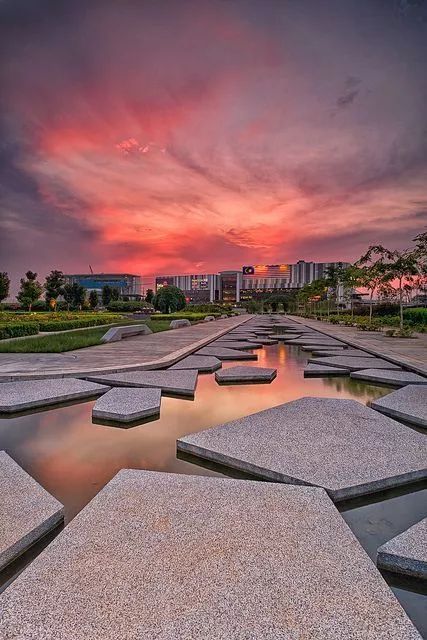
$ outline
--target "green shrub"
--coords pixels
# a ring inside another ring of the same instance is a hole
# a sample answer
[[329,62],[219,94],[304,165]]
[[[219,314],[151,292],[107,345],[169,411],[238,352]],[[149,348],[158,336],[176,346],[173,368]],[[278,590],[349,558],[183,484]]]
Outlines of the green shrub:
[[406,308],[403,312],[404,321],[412,325],[418,324],[421,325],[427,325],[427,308]]
[[199,321],[204,319],[208,315],[212,315],[218,318],[221,314],[217,313],[213,313],[209,314],[205,313],[176,312],[177,313],[165,314],[153,314],[149,317],[151,321],[167,320],[182,319],[187,319],[191,321]]
[[202,313],[208,315],[212,315],[216,313],[220,315],[227,313],[227,314],[232,312],[232,308],[231,305],[223,305],[212,303],[203,303],[201,304],[192,304],[187,306],[185,310],[191,313]]
[[123,312],[143,311],[152,312],[153,306],[144,301],[111,301],[106,308],[110,311]]
[[95,315],[91,317],[66,320],[50,320],[48,319],[39,321],[40,331],[46,332],[55,331],[64,331],[74,329],[90,327],[121,322],[124,318],[119,315]]
[[0,340],[11,338],[33,335],[37,334],[39,331],[39,324],[37,323],[23,322],[25,323],[14,323],[0,324]]

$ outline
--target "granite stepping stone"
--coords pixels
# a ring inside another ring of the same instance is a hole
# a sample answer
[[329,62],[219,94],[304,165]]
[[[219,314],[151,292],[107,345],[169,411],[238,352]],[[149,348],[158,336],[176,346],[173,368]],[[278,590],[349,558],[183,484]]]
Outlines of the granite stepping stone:
[[92,417],[96,419],[107,420],[126,423],[132,422],[160,414],[161,398],[161,390],[153,388],[144,388],[116,387],[109,391],[96,401],[92,411]]
[[181,395],[185,396],[194,397],[197,381],[198,371],[194,370],[169,370],[159,371],[135,371],[131,372],[88,376],[89,379],[116,387],[135,387],[160,388],[163,394]]
[[59,378],[55,379],[36,380],[0,383],[0,413],[11,413],[23,411],[39,407],[43,407],[65,402],[88,398],[105,393],[110,388],[104,384],[97,384],[83,380],[72,378]]
[[303,337],[288,341],[288,344],[300,346],[312,346],[316,347],[316,346],[320,347],[325,346],[323,347],[336,346],[348,346],[343,343],[337,340],[318,338],[306,338]]
[[319,357],[309,358],[308,362],[310,363],[334,366],[346,369],[350,371],[354,371],[371,368],[372,369],[381,369],[400,370],[400,367],[380,358],[364,357],[348,357],[345,355],[338,355],[336,356],[320,358]]
[[420,640],[420,636],[405,612],[324,491],[320,489],[222,478],[132,470],[122,470],[2,594],[2,632],[4,637],[36,640],[89,638],[95,640],[114,638],[140,639],[267,640],[305,639],[310,640]]
[[203,348],[196,352],[196,355],[211,356],[216,357],[221,360],[257,360],[257,355],[252,353],[224,347],[212,347],[208,346]]
[[[311,345],[305,346],[301,346],[301,351],[314,352],[318,350],[323,352],[332,353],[333,355],[342,353],[344,349],[346,349],[346,345],[333,345],[328,347],[328,345],[322,347],[320,346],[315,346]],[[356,350],[361,354],[367,355],[366,353],[360,350]],[[347,355],[348,350],[346,350],[346,355]]]
[[346,370],[341,368],[329,366],[314,364],[308,364],[304,369],[304,377],[308,377],[339,376],[345,376],[350,373]]
[[273,337],[269,338],[263,338],[257,337],[257,343],[259,343],[262,345],[268,345],[277,344],[278,342],[274,335]]
[[400,370],[363,369],[351,373],[350,377],[355,379],[364,380],[374,383],[380,383],[392,386],[401,387],[410,384],[414,385],[423,384],[427,384],[427,378],[412,372]]
[[427,580],[427,517],[422,520],[383,545],[378,549],[377,560],[377,565],[381,568],[386,570],[411,576]]
[[184,358],[167,369],[172,370],[181,370],[185,369],[196,370],[200,373],[210,373],[215,371],[221,368],[222,364],[218,358],[211,356],[195,356],[191,355]]
[[274,334],[274,338],[279,341],[287,342],[295,339],[295,336],[291,336],[288,334],[283,334],[277,333],[279,334]]
[[273,368],[267,368],[244,366],[237,366],[225,369],[216,372],[215,377],[217,382],[222,384],[243,383],[260,383],[271,382],[277,376],[277,370]]
[[226,341],[218,340],[213,342],[208,346],[213,347],[221,347],[230,348],[241,349],[245,350],[258,349],[262,348],[262,344],[257,342],[243,341]]
[[362,350],[356,349],[347,349],[343,350],[343,349],[336,348],[335,350],[331,349],[330,351],[325,349],[317,351],[312,351],[313,355],[317,357],[333,357],[336,355],[345,355],[345,357],[354,357],[373,358],[377,357],[369,354]]
[[335,501],[372,493],[427,477],[427,451],[423,434],[408,429],[403,425],[353,400],[321,398],[301,398],[214,428],[180,438],[176,443],[179,450],[267,480],[296,484],[315,485],[325,488]]
[[[413,385],[411,384],[403,387],[377,400],[371,402],[371,407],[376,410],[388,416],[399,419],[423,428],[427,428],[427,385]],[[427,445],[425,444],[426,449],[427,451]]]
[[35,543],[58,525],[63,519],[63,506],[28,474],[12,459],[4,451],[0,451],[0,571],[26,551]]

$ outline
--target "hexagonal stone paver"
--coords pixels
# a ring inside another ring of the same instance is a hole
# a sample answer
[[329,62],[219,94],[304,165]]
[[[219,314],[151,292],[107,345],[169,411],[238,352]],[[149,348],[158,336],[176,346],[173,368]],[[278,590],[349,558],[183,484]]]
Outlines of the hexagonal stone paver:
[[330,376],[345,376],[350,373],[346,370],[341,368],[329,366],[314,364],[308,364],[304,369],[304,377],[311,377],[319,376],[317,377]]
[[120,472],[2,594],[2,630],[4,637],[40,640],[50,638],[105,640],[109,638],[235,640],[239,639],[272,640],[304,639],[309,640],[420,640],[420,636],[393,594],[322,489],[219,478],[130,470]]
[[244,366],[236,366],[216,372],[215,377],[217,382],[222,384],[243,383],[271,382],[277,376],[277,370],[273,368],[268,368]]
[[323,398],[302,398],[240,419],[214,428],[180,438],[177,442],[178,450],[269,480],[299,484],[310,484],[324,487],[335,501],[379,491],[387,487],[399,486],[418,479],[427,477],[427,451],[423,434],[409,430],[403,425],[380,414],[353,400],[343,400]]
[[242,351],[234,349],[223,347],[213,347],[208,346],[203,348],[196,352],[196,355],[203,355],[214,356],[222,360],[257,360],[257,355],[255,354]]
[[0,570],[2,570],[61,522],[63,518],[63,506],[28,474],[12,459],[4,451],[0,451]]
[[210,373],[215,371],[221,368],[222,364],[218,358],[211,356],[195,356],[191,355],[184,358],[167,369],[174,370],[178,370],[187,369],[196,370],[203,373]]
[[310,363],[334,366],[346,369],[350,371],[354,371],[371,368],[380,369],[400,370],[400,367],[380,358],[364,357],[348,357],[345,355],[336,356],[319,358],[320,357],[309,358],[308,362]]
[[28,410],[34,408],[47,406],[59,403],[77,400],[96,396],[106,392],[110,388],[108,386],[73,378],[56,378],[58,379],[34,380],[14,382],[6,382],[0,384],[0,413],[10,413]]
[[413,576],[418,578],[427,579],[427,518],[424,519],[381,546],[378,550],[377,559],[378,566],[389,571]]
[[332,357],[336,355],[344,355],[347,357],[355,357],[374,358],[376,357],[362,350],[356,349],[351,349],[351,348],[343,350],[343,348],[337,347],[330,350],[326,349],[317,350],[311,347],[302,347],[303,350],[308,350],[312,351],[313,355],[320,357]]
[[162,393],[175,395],[194,396],[197,382],[198,371],[192,370],[169,370],[158,371],[138,371],[123,373],[92,375],[87,377],[97,382],[103,382],[111,386],[120,387],[135,387],[160,388]]
[[92,411],[93,418],[128,423],[159,414],[161,403],[161,390],[153,388],[144,388],[116,387],[109,391],[96,401]]
[[262,348],[262,344],[257,342],[247,341],[226,341],[218,340],[209,344],[209,347],[223,347],[227,348],[245,350],[258,349]]
[[410,384],[427,384],[427,378],[424,377],[412,372],[401,370],[389,370],[366,369],[362,370],[359,370],[350,374],[351,378],[363,380],[373,383],[380,383],[393,386],[400,387]]
[[420,427],[427,428],[427,385],[408,385],[376,400],[371,402],[371,407],[376,410],[386,415],[403,420],[409,423]]

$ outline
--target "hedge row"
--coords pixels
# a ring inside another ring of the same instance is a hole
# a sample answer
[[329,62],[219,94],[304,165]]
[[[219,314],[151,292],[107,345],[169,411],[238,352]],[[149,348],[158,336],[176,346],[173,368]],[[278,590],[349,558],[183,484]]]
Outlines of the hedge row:
[[153,309],[152,305],[150,305],[146,302],[138,301],[111,301],[106,308],[110,311],[122,311],[126,312],[139,311],[145,311],[145,310],[149,313],[151,313]]
[[427,308],[408,308],[403,311],[404,320],[411,324],[427,325]]
[[11,338],[33,335],[37,334],[39,331],[39,323],[34,323],[27,322],[23,323],[5,324],[0,325],[0,340]]
[[209,314],[205,313],[201,313],[177,312],[178,313],[164,314],[153,314],[149,317],[151,321],[164,320],[187,319],[191,321],[196,321],[203,320],[207,315],[211,315],[218,318],[221,314],[217,313],[213,313]]
[[113,316],[100,316],[96,317],[71,320],[58,320],[48,321],[41,320],[39,321],[40,331],[44,332],[61,331],[109,324],[123,321],[122,316]]

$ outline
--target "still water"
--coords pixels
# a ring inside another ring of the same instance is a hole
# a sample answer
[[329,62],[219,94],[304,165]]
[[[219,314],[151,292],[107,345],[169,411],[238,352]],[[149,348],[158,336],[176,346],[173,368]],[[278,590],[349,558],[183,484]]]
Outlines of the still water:
[[[305,396],[349,398],[365,403],[390,392],[390,388],[365,384],[346,377],[326,378],[303,378],[303,370],[308,354],[297,347],[278,344],[256,350],[258,360],[241,364],[277,368],[278,376],[271,384],[220,386],[215,382],[214,374],[200,375],[194,400],[162,397],[160,418],[131,428],[93,424],[91,414],[94,401],[60,407],[17,417],[0,419],[0,448],[4,450],[65,506],[65,523],[69,522],[121,468],[135,468],[168,472],[208,475],[221,475],[222,470],[199,465],[176,457],[176,439],[181,436],[217,425],[286,402]],[[419,486],[407,489],[400,495],[383,494],[370,503],[349,503],[340,507],[343,516],[369,554],[374,558],[377,546],[427,515],[427,489]],[[399,580],[397,586],[391,586],[411,617],[421,630],[426,609],[427,598],[421,586],[413,583],[403,584]],[[223,367],[235,366],[238,362],[224,363]]]

